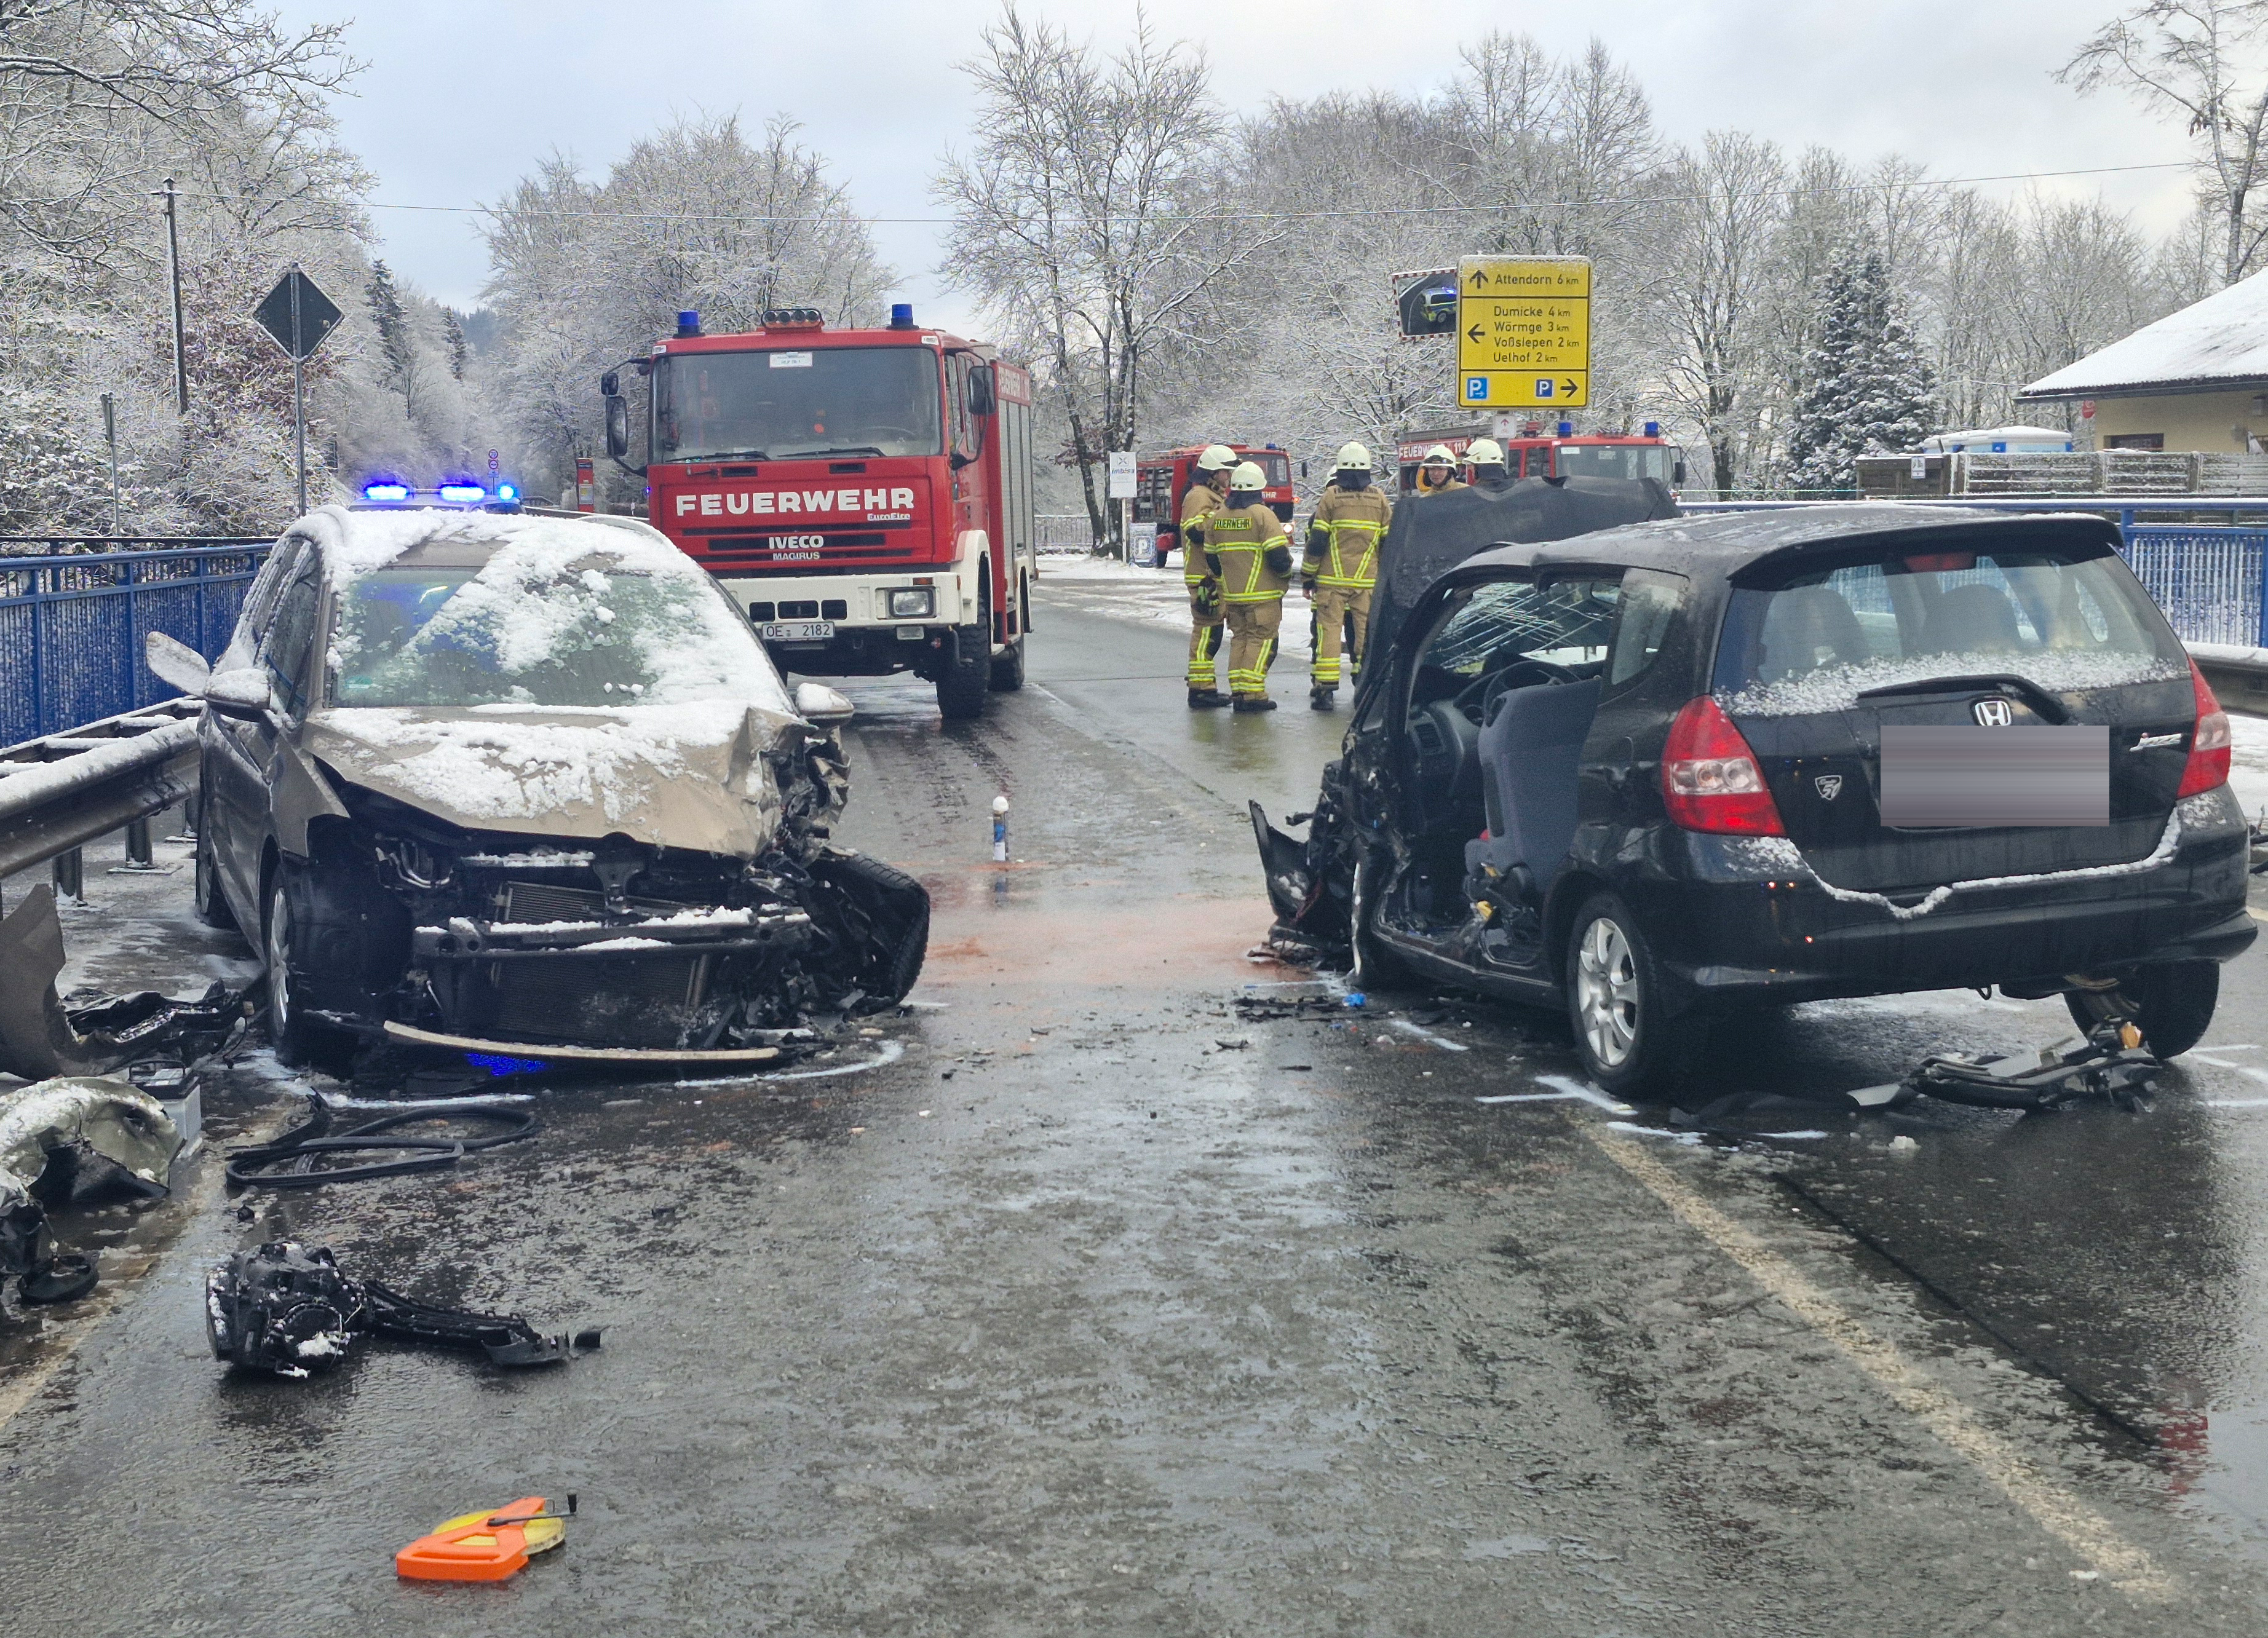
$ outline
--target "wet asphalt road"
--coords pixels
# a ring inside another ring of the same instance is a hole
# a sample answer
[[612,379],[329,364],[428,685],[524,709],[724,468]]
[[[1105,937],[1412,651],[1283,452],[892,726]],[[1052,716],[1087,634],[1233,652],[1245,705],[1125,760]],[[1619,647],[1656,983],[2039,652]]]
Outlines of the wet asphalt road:
[[[2148,1111],[2022,1119],[1935,1107],[1867,1121],[1780,1105],[1749,1124],[1817,1136],[1681,1141],[1655,1110],[1621,1115],[1583,1098],[1556,1020],[1423,995],[1379,995],[1359,1012],[1244,952],[1266,929],[1242,799],[1303,806],[1337,732],[1279,672],[1285,709],[1262,720],[1184,711],[1176,636],[1045,598],[1027,688],[981,731],[942,727],[919,685],[861,683],[850,839],[921,873],[938,905],[921,1004],[841,1055],[779,1076],[704,1084],[568,1083],[537,1090],[542,1135],[442,1173],[224,1204],[205,1162],[182,1200],[143,1218],[66,1216],[63,1237],[108,1245],[105,1293],[83,1309],[0,1320],[0,1632],[1564,1634],[2249,1633],[2268,1630],[2268,989],[2257,951],[2227,972],[2220,1024]],[[309,1382],[232,1379],[205,1353],[198,1291],[205,1266],[237,1245],[287,1234],[333,1245],[349,1267],[424,1293],[608,1328],[605,1349],[560,1370],[516,1375],[385,1343]],[[1933,1045],[2013,1048],[2063,1034],[2061,1007],[1958,995],[1807,1007],[1719,1047],[1708,1090],[1798,1092],[1889,1080]],[[572,1491],[582,1503],[564,1552],[493,1589],[398,1583],[390,1554],[444,1516],[528,1494]],[[95,886],[72,937],[120,948],[80,979],[202,981],[240,951],[187,921],[186,878]],[[291,1078],[254,1057],[214,1099],[225,1129],[288,1114]],[[990,798],[1012,796],[1012,866],[988,864]],[[1308,1017],[1241,1017],[1242,995],[1322,1002]]]

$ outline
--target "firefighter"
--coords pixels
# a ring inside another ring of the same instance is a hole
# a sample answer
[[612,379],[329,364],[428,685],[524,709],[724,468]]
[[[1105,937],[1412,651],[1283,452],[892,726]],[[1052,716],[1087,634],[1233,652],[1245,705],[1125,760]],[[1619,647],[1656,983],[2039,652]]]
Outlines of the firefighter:
[[1184,557],[1184,576],[1190,599],[1192,628],[1187,671],[1188,703],[1190,709],[1217,709],[1230,703],[1230,698],[1218,691],[1218,657],[1222,645],[1224,625],[1219,583],[1206,569],[1204,551],[1195,528],[1209,515],[1226,503],[1230,473],[1237,465],[1236,454],[1225,444],[1206,446],[1197,459],[1195,479],[1182,500],[1178,525]]
[[1470,469],[1472,485],[1484,490],[1502,489],[1511,482],[1506,452],[1498,443],[1490,437],[1474,440],[1466,452],[1467,464]]
[[[1391,504],[1384,492],[1372,484],[1371,452],[1359,442],[1348,442],[1338,450],[1332,480],[1325,488],[1309,523],[1301,572],[1302,583],[1314,605],[1314,628],[1310,703],[1314,710],[1332,710],[1340,678],[1343,640],[1351,672],[1359,673],[1382,541],[1391,518]],[[1350,614],[1353,622],[1351,641],[1343,637]]]
[[1266,692],[1266,675],[1276,656],[1284,597],[1291,583],[1293,563],[1287,537],[1276,513],[1263,500],[1264,474],[1259,466],[1247,460],[1233,469],[1226,504],[1194,525],[1216,584],[1230,635],[1230,684],[1236,713],[1272,711],[1278,708]]
[[1421,495],[1443,494],[1468,487],[1455,476],[1455,459],[1446,445],[1437,444],[1426,452],[1420,464],[1417,476],[1417,487]]

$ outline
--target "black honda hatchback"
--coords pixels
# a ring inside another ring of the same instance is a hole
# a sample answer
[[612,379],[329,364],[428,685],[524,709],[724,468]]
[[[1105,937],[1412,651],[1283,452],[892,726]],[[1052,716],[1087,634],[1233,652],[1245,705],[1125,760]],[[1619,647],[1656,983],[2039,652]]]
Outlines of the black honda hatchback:
[[2019,998],[2062,995],[2082,1024],[2121,1011],[2165,1057],[2192,1047],[2213,1017],[2219,968],[2255,937],[2246,904],[2247,827],[2228,783],[2228,724],[2166,621],[2117,555],[2116,530],[2101,518],[1859,504],[1656,520],[1479,553],[1380,606],[1353,723],[1301,841],[1252,812],[1280,929],[1324,945],[1348,945],[1364,982],[1407,976],[1568,1009],[1582,1055],[1600,1085],[1627,1096],[1661,1092],[1690,1063],[1712,1023],[1756,1007],[1837,996],[1993,985]]

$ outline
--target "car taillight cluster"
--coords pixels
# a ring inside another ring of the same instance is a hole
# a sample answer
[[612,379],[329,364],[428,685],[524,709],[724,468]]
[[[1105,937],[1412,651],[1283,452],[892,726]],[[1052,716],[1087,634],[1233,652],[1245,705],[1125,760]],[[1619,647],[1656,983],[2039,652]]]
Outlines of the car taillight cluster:
[[2196,724],[2176,798],[2182,798],[2219,788],[2228,781],[2231,760],[2232,737],[2228,719],[2193,659],[2191,664],[2196,709]]
[[1749,744],[1712,697],[1703,694],[1687,702],[1672,724],[1662,755],[1662,785],[1668,818],[1679,826],[1697,832],[1757,836],[1784,836],[1786,832],[1759,765]]

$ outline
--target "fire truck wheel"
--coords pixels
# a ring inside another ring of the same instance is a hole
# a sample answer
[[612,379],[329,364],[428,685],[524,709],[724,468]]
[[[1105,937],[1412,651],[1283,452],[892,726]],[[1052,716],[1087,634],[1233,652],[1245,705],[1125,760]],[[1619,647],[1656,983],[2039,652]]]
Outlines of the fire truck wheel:
[[1025,644],[1020,637],[1002,653],[993,657],[990,663],[990,688],[997,692],[1012,692],[1021,689],[1025,679]]
[[989,690],[990,667],[988,629],[981,624],[957,629],[954,656],[937,679],[936,688],[940,714],[946,721],[973,721],[982,716]]

